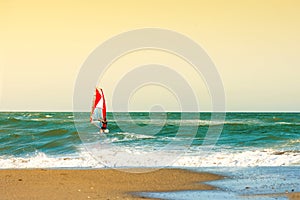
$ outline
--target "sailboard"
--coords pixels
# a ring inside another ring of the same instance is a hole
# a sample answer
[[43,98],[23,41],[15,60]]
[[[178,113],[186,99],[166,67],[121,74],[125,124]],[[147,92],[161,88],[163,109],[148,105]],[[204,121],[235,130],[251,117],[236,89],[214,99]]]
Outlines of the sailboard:
[[[102,89],[96,87],[95,90],[95,94],[92,103],[92,105],[90,117],[90,122],[97,127],[100,128],[102,127],[102,123],[101,120],[105,120],[106,122],[106,104],[104,94]],[[106,133],[110,132],[109,131],[107,128],[102,130]]]

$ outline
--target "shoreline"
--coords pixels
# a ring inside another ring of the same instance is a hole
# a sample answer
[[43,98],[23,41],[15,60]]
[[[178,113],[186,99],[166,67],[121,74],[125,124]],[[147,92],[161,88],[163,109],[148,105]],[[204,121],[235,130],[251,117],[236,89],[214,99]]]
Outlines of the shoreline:
[[[0,193],[1,199],[7,200],[14,199],[100,199],[110,200],[121,199],[136,200],[147,199],[152,200],[157,198],[149,198],[142,193],[152,192],[203,191],[209,191],[218,193],[218,187],[206,183],[210,181],[221,180],[228,177],[208,172],[197,172],[189,169],[173,168],[152,169],[152,172],[147,168],[102,169],[81,169],[41,168],[36,169],[0,169]],[[285,197],[290,200],[300,200],[300,192],[286,192],[284,193],[278,193],[258,194],[246,195],[243,197],[276,197]],[[131,169],[133,173],[130,173]]]
[[222,179],[222,176],[208,173],[200,173],[182,169],[159,169],[155,171],[144,173],[130,173],[112,169],[6,169],[0,170],[0,183],[1,187],[0,194],[2,199],[107,199],[111,200],[118,199],[152,199],[135,195],[141,192],[162,192],[169,191],[192,190],[212,190],[216,188],[201,182],[217,180]]

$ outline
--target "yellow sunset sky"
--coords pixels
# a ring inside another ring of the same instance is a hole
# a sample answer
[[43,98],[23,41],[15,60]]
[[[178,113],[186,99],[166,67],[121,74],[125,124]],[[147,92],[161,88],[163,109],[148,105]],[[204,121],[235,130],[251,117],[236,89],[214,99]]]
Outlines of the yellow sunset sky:
[[[214,0],[210,1],[192,0],[154,0],[150,1],[140,0],[119,1],[113,0],[108,1],[94,0],[83,1],[75,0],[69,1],[47,0],[43,1],[25,0],[0,0],[0,110],[9,111],[19,110],[28,111],[35,110],[48,111],[72,111],[74,85],[78,73],[82,65],[92,51],[103,42],[120,33],[141,28],[152,27],[172,30],[187,36],[196,42],[204,49],[215,64],[223,81],[226,97],[226,110],[231,111],[300,111],[300,55],[300,1],[254,0]],[[188,79],[204,105],[204,110],[210,110],[209,95],[205,93],[205,84],[200,80],[195,80],[193,71],[185,71],[184,64],[175,56],[171,57],[165,53],[148,51],[125,56],[116,62],[103,78],[101,85],[105,89],[109,111],[111,103],[113,84],[134,65],[139,65],[151,58],[170,66],[174,66],[174,70],[183,71],[183,76]],[[163,94],[162,88],[149,87],[132,97],[130,108],[140,110],[147,108],[151,102],[143,101],[143,97],[147,100],[147,95],[152,96],[157,90]],[[163,103],[168,103],[170,99],[170,109],[177,107],[172,95],[166,93],[162,99]],[[128,65],[127,69],[118,70],[118,65]]]

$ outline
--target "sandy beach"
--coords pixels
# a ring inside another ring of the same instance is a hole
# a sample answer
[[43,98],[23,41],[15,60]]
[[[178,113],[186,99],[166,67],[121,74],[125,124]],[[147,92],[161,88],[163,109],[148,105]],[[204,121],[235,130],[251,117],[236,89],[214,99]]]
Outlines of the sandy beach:
[[0,170],[0,194],[2,200],[15,199],[103,199],[107,200],[120,199],[147,199],[145,198],[136,196],[132,193],[138,192],[157,191],[197,190],[210,190],[214,187],[203,184],[200,182],[221,179],[221,176],[207,173],[198,173],[190,171],[178,169],[162,169],[146,173],[127,173],[122,171],[111,169],[81,170],[27,169],[18,170],[12,169],[7,170]]

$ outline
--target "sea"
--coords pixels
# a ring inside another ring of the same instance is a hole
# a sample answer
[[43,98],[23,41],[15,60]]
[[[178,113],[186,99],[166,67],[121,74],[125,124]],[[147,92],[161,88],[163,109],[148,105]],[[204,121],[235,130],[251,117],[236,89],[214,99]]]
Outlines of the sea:
[[214,121],[212,116],[216,113],[183,113],[175,112],[153,113],[141,112],[107,113],[109,134],[99,133],[99,128],[90,123],[89,119],[90,113],[56,112],[0,112],[0,169],[12,169],[51,168],[55,169],[66,168],[84,169],[113,168],[119,169],[139,167],[149,168],[178,167],[197,171],[217,173],[229,177],[221,180],[208,183],[220,189],[212,193],[208,191],[191,191],[156,193],[144,193],[139,195],[164,199],[205,199],[209,198],[218,199],[245,199],[249,195],[255,199],[286,199],[286,196],[265,196],[261,194],[277,194],[291,192],[300,192],[300,113],[293,113],[237,112],[229,112],[224,114],[224,120]]

